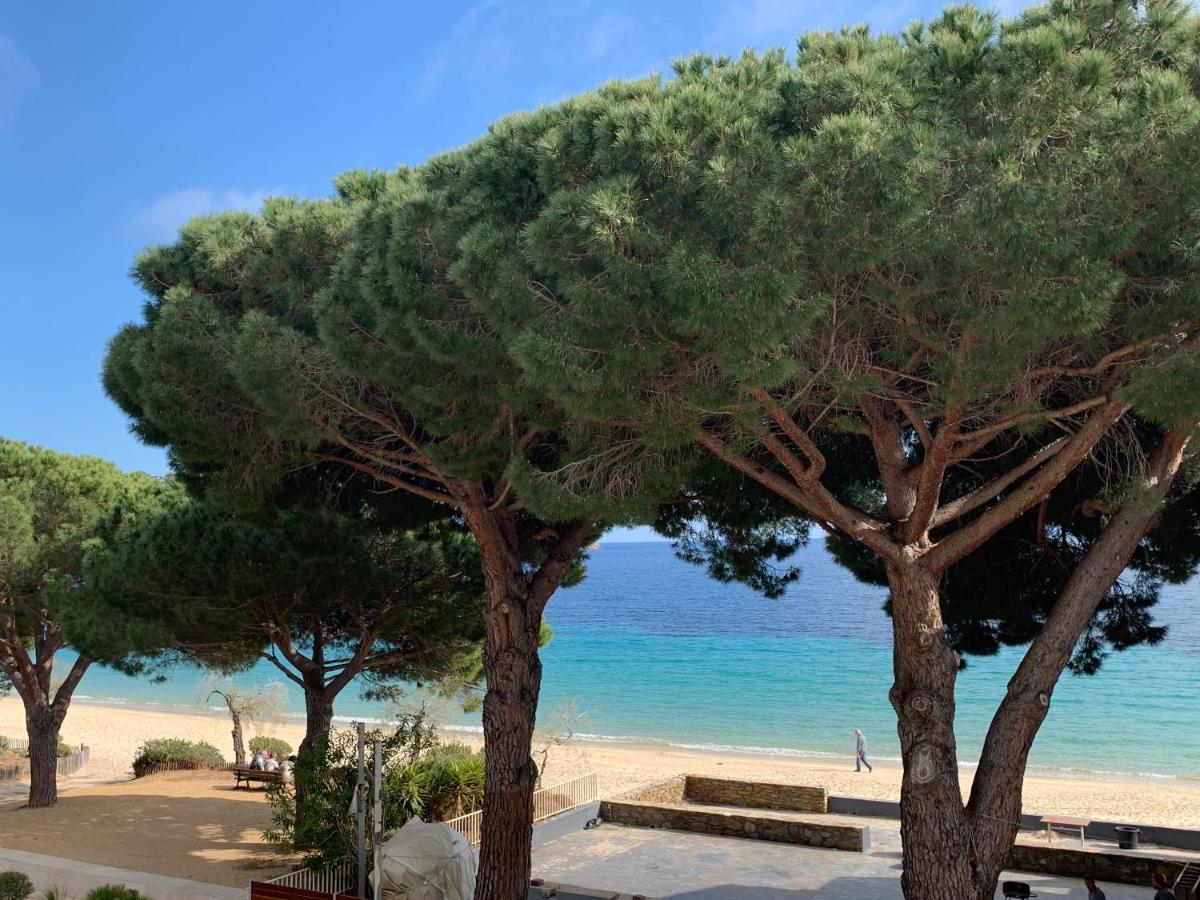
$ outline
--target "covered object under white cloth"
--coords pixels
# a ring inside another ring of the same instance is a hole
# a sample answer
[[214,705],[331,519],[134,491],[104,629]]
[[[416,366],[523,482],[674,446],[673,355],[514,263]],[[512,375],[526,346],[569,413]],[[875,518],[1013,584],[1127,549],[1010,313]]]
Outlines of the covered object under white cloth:
[[475,853],[462,835],[443,823],[426,823],[418,818],[412,818],[383,844],[380,871],[371,873],[372,886],[378,885],[376,896],[386,900],[472,900],[475,891],[477,864]]

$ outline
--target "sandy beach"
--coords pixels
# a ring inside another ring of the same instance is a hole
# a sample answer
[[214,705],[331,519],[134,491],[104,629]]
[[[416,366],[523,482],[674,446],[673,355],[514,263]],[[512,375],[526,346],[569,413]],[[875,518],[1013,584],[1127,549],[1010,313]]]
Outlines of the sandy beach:
[[[571,740],[559,746],[547,735],[536,748],[540,762],[546,748],[544,781],[553,783],[590,771],[599,772],[602,795],[610,796],[683,773],[713,774],[825,786],[833,794],[883,799],[899,799],[901,771],[898,766],[878,764],[873,773],[854,773],[851,761],[687,750],[661,744]],[[233,758],[228,717],[211,711],[176,711],[76,702],[70,710],[61,735],[71,744],[86,743],[91,749],[90,763],[79,775],[62,783],[68,790],[72,782],[127,779],[134,752],[144,740],[163,736],[209,741],[228,758]],[[1025,811],[1195,828],[1200,828],[1200,783],[1167,779],[1123,780],[1074,779],[1031,775],[1025,781],[1024,804]],[[12,698],[0,701],[0,734],[24,735],[21,703]],[[297,746],[304,731],[299,721],[284,719],[265,723],[260,732],[282,738]],[[471,732],[445,731],[442,739],[477,744],[480,738]],[[965,795],[973,772],[965,770],[962,777]]]
[[[230,722],[224,714],[200,710],[176,710],[77,702],[70,710],[62,733],[66,741],[91,747],[90,763],[75,776],[60,779],[60,803],[52,809],[24,810],[19,785],[10,783],[0,802],[0,846],[107,865],[118,859],[127,868],[233,886],[283,872],[294,860],[281,856],[261,840],[271,815],[262,790],[236,790],[227,771],[174,772],[133,780],[128,771],[137,747],[149,738],[170,737],[209,741],[231,758]],[[609,796],[688,772],[825,786],[834,794],[887,799],[898,799],[901,773],[897,766],[878,765],[873,773],[855,774],[850,761],[685,750],[665,745],[571,740],[562,745],[548,735],[534,748],[549,784],[592,771],[599,772],[602,794]],[[1092,780],[1029,777],[1024,788],[1027,811],[1200,828],[1200,784],[1162,780]],[[24,734],[22,705],[12,698],[0,701],[0,736]],[[301,722],[286,719],[265,723],[258,731],[298,744],[302,734]],[[443,739],[479,743],[476,734],[446,730]],[[969,786],[970,773],[964,774],[964,789]]]

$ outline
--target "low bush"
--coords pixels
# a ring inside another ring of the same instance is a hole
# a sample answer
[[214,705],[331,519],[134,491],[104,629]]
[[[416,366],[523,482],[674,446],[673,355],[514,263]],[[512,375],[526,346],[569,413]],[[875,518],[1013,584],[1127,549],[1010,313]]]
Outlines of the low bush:
[[192,742],[179,739],[161,738],[147,741],[142,745],[133,761],[133,772],[135,777],[141,777],[154,771],[159,767],[168,765],[180,769],[199,769],[218,768],[225,765],[225,760],[217,749],[207,742]]
[[136,890],[120,885],[110,884],[90,890],[86,896],[86,900],[151,900],[146,896]]
[[0,735],[0,754],[8,752],[10,748],[10,744],[8,738]]
[[[288,852],[304,847],[307,863],[321,868],[350,857],[355,853],[355,823],[349,812],[357,778],[357,746],[353,731],[333,731],[323,753],[301,756],[293,772],[295,785],[272,785],[266,788],[274,819],[265,836],[268,842]],[[476,811],[483,805],[484,755],[460,744],[437,745],[436,732],[423,713],[402,718],[394,734],[381,733],[384,778],[382,794],[384,819],[389,828],[397,828],[415,815],[428,821],[443,820]],[[295,786],[303,788],[308,801],[297,810]],[[368,745],[377,735],[368,734]]]
[[481,808],[484,782],[484,755],[462,744],[452,743],[434,747],[414,761],[389,773],[385,787],[385,806],[392,806],[387,811],[396,820],[403,821],[418,815],[428,821],[438,821],[457,817]]
[[33,894],[34,890],[32,882],[25,874],[14,871],[0,872],[0,900],[26,900]]
[[59,758],[65,758],[70,756],[75,752],[75,748],[60,739],[58,742],[56,753]]
[[251,753],[260,752],[273,752],[277,758],[282,759],[292,755],[293,749],[290,744],[279,738],[264,736],[256,736],[249,741],[249,748]]

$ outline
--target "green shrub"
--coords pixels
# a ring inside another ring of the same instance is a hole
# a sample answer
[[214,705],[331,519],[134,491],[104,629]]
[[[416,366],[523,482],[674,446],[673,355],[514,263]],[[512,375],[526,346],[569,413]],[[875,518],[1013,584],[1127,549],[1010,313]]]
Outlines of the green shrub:
[[25,900],[33,894],[34,890],[32,882],[25,874],[14,871],[0,872],[0,900]]
[[73,747],[60,739],[58,742],[56,753],[59,758],[65,758],[70,756],[76,751]]
[[249,748],[251,753],[260,752],[273,752],[277,758],[282,759],[292,755],[293,748],[285,741],[279,738],[264,736],[256,736],[249,741]]
[[0,754],[7,753],[10,748],[9,738],[0,735]]
[[206,742],[192,742],[179,739],[161,738],[147,741],[142,745],[133,761],[133,772],[135,777],[140,777],[153,771],[158,767],[169,764],[181,769],[193,769],[216,768],[224,766],[225,760],[217,749]]
[[464,745],[453,743],[433,748],[388,779],[388,791],[397,796],[385,798],[385,803],[394,799],[398,808],[390,811],[402,822],[416,814],[429,821],[438,821],[456,817],[479,809],[482,805],[484,778],[484,755]]
[[[272,811],[272,823],[263,835],[268,842],[287,852],[304,847],[306,863],[320,868],[351,857],[355,852],[355,822],[348,812],[357,780],[357,748],[355,732],[347,730],[333,730],[324,745],[309,753],[301,754],[293,770],[293,784],[268,785],[267,794]],[[376,737],[381,738],[384,773],[384,816],[389,828],[399,827],[424,805],[424,772],[407,779],[398,774],[410,768],[436,745],[436,732],[423,712],[402,718],[393,733],[376,732],[367,735],[368,745]],[[296,789],[301,789],[307,801],[296,808]]]
[[89,891],[85,900],[149,900],[151,899],[137,891],[121,885],[109,884]]

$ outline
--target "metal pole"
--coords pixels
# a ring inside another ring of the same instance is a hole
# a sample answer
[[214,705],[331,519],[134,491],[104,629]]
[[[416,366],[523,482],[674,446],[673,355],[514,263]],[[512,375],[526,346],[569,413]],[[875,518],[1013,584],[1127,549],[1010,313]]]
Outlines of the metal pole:
[[358,853],[357,893],[360,898],[366,898],[366,777],[365,754],[365,725],[361,722],[356,722],[358,775],[356,787],[357,840]]
[[373,823],[373,865],[376,876],[374,896],[378,898],[382,896],[381,883],[382,874],[381,869],[381,850],[383,831],[383,809],[381,799],[382,767],[382,742],[377,737],[374,741]]

